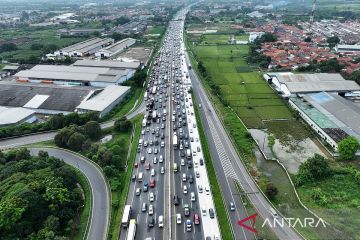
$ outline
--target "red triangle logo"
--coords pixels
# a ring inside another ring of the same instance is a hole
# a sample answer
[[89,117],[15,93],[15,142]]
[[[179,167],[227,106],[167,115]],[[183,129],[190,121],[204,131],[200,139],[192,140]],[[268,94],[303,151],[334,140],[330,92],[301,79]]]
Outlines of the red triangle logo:
[[[237,223],[241,226],[250,231],[254,233],[257,233],[257,231],[254,227],[256,222],[257,213],[254,214],[248,217],[238,221]],[[251,222],[251,226],[244,224],[246,222],[250,220]]]

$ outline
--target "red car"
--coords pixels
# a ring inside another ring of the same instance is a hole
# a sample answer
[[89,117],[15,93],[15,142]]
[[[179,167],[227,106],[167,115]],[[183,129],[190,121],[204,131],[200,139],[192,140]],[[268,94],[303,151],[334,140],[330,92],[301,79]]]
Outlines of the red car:
[[200,223],[199,218],[199,216],[196,212],[194,215],[194,224],[197,225]]
[[150,182],[149,186],[152,188],[154,188],[156,184],[155,179],[151,179]]
[[135,168],[138,168],[138,164],[137,161],[134,165]]
[[147,163],[145,166],[146,171],[147,170],[150,170],[150,166],[151,168],[150,163]]

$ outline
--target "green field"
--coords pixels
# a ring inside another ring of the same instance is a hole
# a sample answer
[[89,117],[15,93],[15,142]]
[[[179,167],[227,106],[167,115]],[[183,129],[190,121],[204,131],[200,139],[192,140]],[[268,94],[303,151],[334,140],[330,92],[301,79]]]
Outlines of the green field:
[[223,97],[236,112],[248,128],[264,128],[263,120],[284,119],[292,119],[292,114],[284,102],[280,98],[268,85],[256,71],[246,64],[245,60],[248,50],[248,46],[244,45],[230,45],[228,46],[195,46],[195,53],[198,59],[203,62],[207,70],[216,84],[220,86]]
[[152,34],[162,34],[164,33],[166,29],[165,30],[165,26],[155,26],[147,33]]
[[[201,43],[199,44],[207,44],[211,45],[218,44],[229,44],[229,39],[231,39],[232,34],[203,34],[201,38]],[[236,40],[240,41],[247,41],[249,37],[249,35],[247,34],[243,34],[241,35],[236,35],[235,38]]]

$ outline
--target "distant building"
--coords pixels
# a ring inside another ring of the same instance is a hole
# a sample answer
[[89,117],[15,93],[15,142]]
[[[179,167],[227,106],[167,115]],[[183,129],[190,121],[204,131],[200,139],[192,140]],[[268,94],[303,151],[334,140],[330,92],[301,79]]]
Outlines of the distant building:
[[47,65],[37,65],[29,70],[24,70],[19,72],[15,75],[17,82],[43,83],[61,85],[75,85],[82,86],[105,87],[109,85],[120,84],[133,76],[136,70],[130,68],[118,69],[106,67],[78,66]]
[[37,119],[35,115],[35,111],[32,110],[19,107],[13,108],[1,107],[0,105],[0,127],[3,127],[11,125],[26,123],[32,123],[36,121]]
[[62,113],[62,114],[66,114],[77,111],[77,112],[81,113],[89,111],[97,111],[102,117],[115,106],[129,91],[129,87],[112,85],[102,89],[90,87],[69,87],[53,85],[31,84],[6,84],[0,83],[0,107],[13,108],[21,108],[34,111],[39,114],[50,115]]
[[289,97],[298,94],[313,93],[325,91],[330,92],[345,93],[355,91],[360,91],[360,86],[356,82],[352,81],[345,80],[340,74],[334,73],[327,73],[305,74],[296,74],[289,72],[270,72],[263,75],[264,79],[268,81],[283,97]]
[[101,33],[102,33],[106,30],[104,28],[101,28],[97,29],[60,29],[57,31],[57,35],[61,37],[64,36],[88,36],[96,32]]
[[105,57],[107,58],[122,52],[128,48],[136,43],[136,39],[130,38],[126,38],[111,45],[106,47],[99,50],[95,53],[95,56],[103,58]]
[[266,33],[262,32],[249,32],[249,41],[250,43],[254,42],[256,38],[260,37]]
[[110,38],[103,38],[105,39],[99,38],[93,38],[88,40],[66,47],[54,52],[55,56],[63,56],[78,57],[87,56],[93,54],[99,50],[114,43],[114,40]]
[[335,49],[337,53],[345,53],[360,54],[360,45],[339,45],[339,44],[335,46]]

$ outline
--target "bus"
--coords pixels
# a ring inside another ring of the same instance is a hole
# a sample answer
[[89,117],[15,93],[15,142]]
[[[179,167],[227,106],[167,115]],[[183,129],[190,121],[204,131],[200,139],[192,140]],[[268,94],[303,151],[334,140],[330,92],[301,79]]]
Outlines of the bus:
[[135,219],[131,219],[130,221],[130,225],[129,226],[127,235],[126,240],[134,240],[136,235],[136,221]]
[[174,134],[173,139],[173,145],[174,149],[177,149],[178,145],[178,138],[176,134]]
[[122,225],[125,229],[126,228],[128,227],[131,213],[131,205],[125,205],[125,206],[122,219]]

